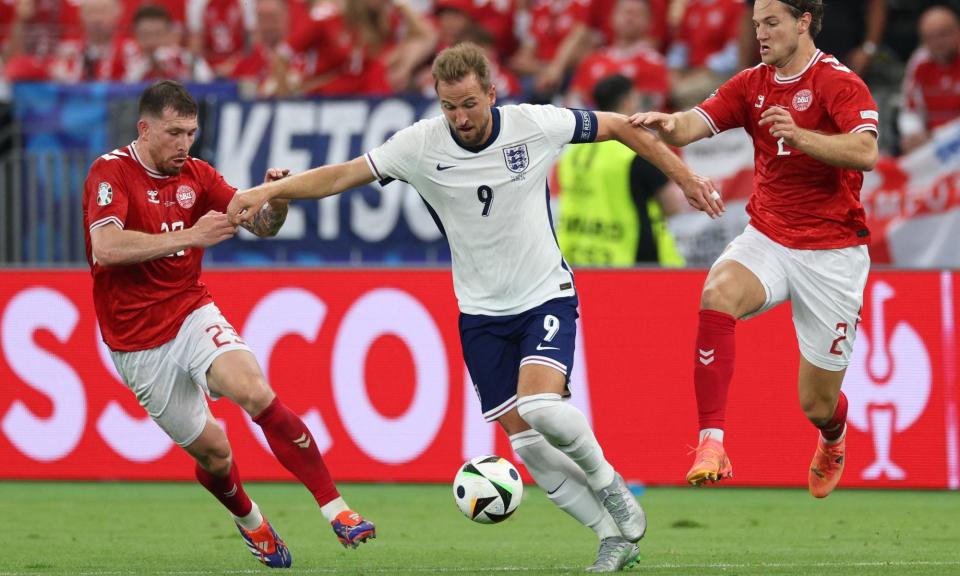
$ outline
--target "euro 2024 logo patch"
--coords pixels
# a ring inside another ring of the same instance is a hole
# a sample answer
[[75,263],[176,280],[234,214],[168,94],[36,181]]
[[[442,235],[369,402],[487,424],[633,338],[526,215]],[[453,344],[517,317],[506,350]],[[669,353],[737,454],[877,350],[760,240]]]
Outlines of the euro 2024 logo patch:
[[792,102],[793,108],[799,112],[805,111],[812,105],[813,97],[812,92],[808,89],[804,89],[797,92],[794,96]]
[[521,144],[517,146],[504,148],[503,152],[507,168],[512,172],[520,174],[524,172],[529,167],[529,156],[526,144]]
[[107,206],[112,202],[113,194],[111,185],[107,182],[100,182],[98,186],[97,201],[98,206]]

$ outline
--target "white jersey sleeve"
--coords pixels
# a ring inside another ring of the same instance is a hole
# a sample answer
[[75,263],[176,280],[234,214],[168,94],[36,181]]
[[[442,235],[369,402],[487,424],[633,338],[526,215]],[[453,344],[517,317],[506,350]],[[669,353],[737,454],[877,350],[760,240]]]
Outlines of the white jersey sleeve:
[[551,105],[538,105],[522,104],[518,108],[540,126],[549,142],[558,148],[570,143],[574,144],[592,142],[596,139],[597,129],[597,119],[594,112],[586,110],[562,108]]
[[423,152],[430,120],[423,120],[397,132],[383,144],[369,151],[365,156],[367,162],[372,172],[381,184],[386,184],[394,180],[409,182],[414,175]]

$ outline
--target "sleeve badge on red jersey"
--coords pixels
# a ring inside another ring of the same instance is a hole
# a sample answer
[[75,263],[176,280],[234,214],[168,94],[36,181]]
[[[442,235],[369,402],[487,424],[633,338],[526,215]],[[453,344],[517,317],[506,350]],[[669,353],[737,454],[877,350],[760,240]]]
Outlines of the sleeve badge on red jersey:
[[107,206],[112,202],[113,196],[112,188],[108,182],[100,182],[98,187],[97,202],[98,206]]

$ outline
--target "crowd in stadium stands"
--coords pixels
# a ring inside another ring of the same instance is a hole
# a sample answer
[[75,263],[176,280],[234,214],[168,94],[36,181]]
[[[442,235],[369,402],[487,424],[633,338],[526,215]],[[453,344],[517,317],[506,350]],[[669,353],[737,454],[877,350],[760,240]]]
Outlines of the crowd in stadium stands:
[[[751,0],[0,0],[0,61],[6,81],[49,80],[69,83],[95,81],[135,82],[163,78],[200,82],[222,79],[238,81],[245,95],[264,97],[343,95],[378,96],[403,93],[433,95],[429,64],[441,49],[467,39],[486,47],[495,65],[494,76],[500,95],[535,102],[557,102],[574,106],[592,106],[592,89],[601,78],[618,73],[634,80],[645,107],[682,109],[697,104],[724,80],[757,60],[751,17]],[[909,151],[928,138],[930,130],[960,114],[959,0],[848,0],[830,3],[817,44],[864,77],[899,136],[888,149]]]

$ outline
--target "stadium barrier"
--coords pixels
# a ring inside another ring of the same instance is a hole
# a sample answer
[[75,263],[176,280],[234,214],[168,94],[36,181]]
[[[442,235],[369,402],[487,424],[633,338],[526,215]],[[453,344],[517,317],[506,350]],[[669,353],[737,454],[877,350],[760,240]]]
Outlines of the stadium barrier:
[[[83,252],[73,240],[85,167],[98,155],[129,143],[136,135],[136,98],[143,86],[19,84],[15,87],[14,116],[23,133],[21,154],[0,162],[0,257],[0,264],[83,262]],[[233,85],[191,85],[201,105],[199,140],[191,153],[216,165],[230,183],[242,189],[259,182],[268,167],[281,166],[300,172],[311,167],[348,160],[383,142],[396,130],[441,112],[436,101],[418,98],[253,101],[240,99]],[[277,238],[260,242],[244,231],[239,242],[224,243],[207,251],[207,263],[262,266],[280,263],[299,265],[433,264],[450,262],[449,249],[415,189],[399,181],[384,187],[375,184],[319,201],[295,202]],[[882,158],[876,170],[866,175],[861,196],[873,234],[872,261],[910,268],[960,268],[960,251],[955,249],[960,233],[960,120],[941,127],[931,142],[903,158]],[[746,134],[737,129],[683,148],[683,155],[696,172],[715,179],[729,209],[723,218],[712,221],[697,213],[683,213],[668,222],[690,267],[709,266],[732,238],[741,232],[747,220],[745,206],[753,185],[753,146]],[[69,220],[70,231],[60,229]]]
[[[511,457],[509,444],[495,426],[483,422],[459,348],[456,307],[449,270],[284,270],[212,271],[204,277],[222,310],[251,346],[277,392],[305,419],[338,480],[449,482],[464,458],[494,452]],[[143,413],[117,377],[98,333],[86,271],[0,271],[0,478],[191,480],[190,462]],[[608,456],[630,480],[658,484],[679,484],[690,462],[687,445],[696,439],[696,410],[691,378],[697,307],[704,271],[584,271],[577,274],[582,315],[572,379],[573,401],[589,415]],[[960,484],[956,332],[960,274],[953,272],[877,272],[869,279],[855,354],[843,387],[850,400],[847,468],[843,482],[846,487],[958,488]],[[799,410],[796,395],[797,349],[788,305],[738,326],[736,375],[730,394],[727,445],[737,472],[730,485],[803,486],[818,434]],[[226,427],[247,478],[267,480],[291,478],[275,461],[256,427],[234,404],[213,402],[213,411]]]

